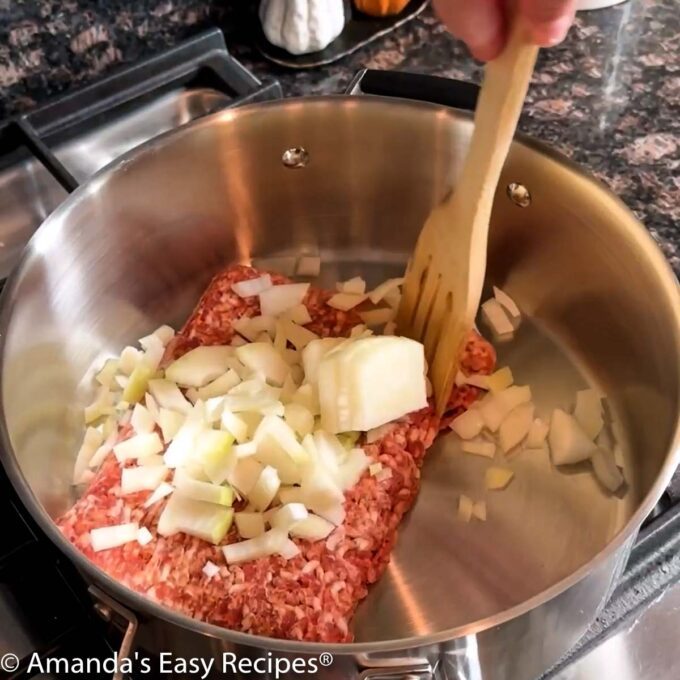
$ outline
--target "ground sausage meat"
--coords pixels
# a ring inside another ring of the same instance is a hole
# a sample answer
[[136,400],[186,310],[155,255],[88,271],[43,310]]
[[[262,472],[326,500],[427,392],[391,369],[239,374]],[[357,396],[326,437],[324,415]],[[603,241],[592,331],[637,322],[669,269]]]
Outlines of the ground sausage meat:
[[[111,453],[80,500],[57,522],[68,539],[105,572],[141,594],[186,615],[224,627],[277,638],[325,642],[351,642],[350,620],[357,606],[388,564],[400,521],[416,499],[423,456],[443,424],[430,407],[401,419],[381,440],[365,446],[366,455],[392,470],[392,477],[380,481],[366,473],[346,495],[346,521],[321,542],[295,540],[302,553],[288,562],[279,556],[264,558],[238,566],[226,566],[220,547],[181,533],[167,538],[156,535],[157,520],[164,506],[164,500],[145,510],[143,504],[151,492],[121,495],[121,466]],[[232,323],[242,316],[259,314],[257,298],[243,299],[231,291],[232,283],[260,275],[259,271],[239,265],[215,276],[191,317],[166,350],[166,362],[201,344],[228,344],[233,336]],[[311,288],[305,300],[313,321],[307,326],[321,336],[348,335],[352,327],[361,322],[356,313],[338,311],[325,304],[331,293]],[[135,542],[96,553],[91,548],[89,533],[93,528],[134,521],[149,529],[155,539],[144,547]],[[462,367],[467,372],[490,373],[496,360],[492,347],[474,332],[465,346]],[[475,387],[466,387],[453,390],[448,417],[465,409],[479,395]],[[202,571],[208,559],[221,567],[218,574],[209,579]],[[223,543],[239,540],[233,528]],[[274,283],[284,283],[285,278],[273,275]],[[121,439],[132,434],[123,430]]]

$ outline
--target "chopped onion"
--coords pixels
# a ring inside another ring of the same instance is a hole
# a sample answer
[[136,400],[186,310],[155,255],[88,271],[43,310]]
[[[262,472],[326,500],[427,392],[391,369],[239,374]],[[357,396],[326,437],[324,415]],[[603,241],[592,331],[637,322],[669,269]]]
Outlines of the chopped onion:
[[624,482],[624,478],[619,468],[616,463],[612,453],[599,447],[591,456],[591,461],[596,479],[610,492],[614,493],[621,487]]
[[381,439],[391,432],[396,427],[396,423],[387,423],[385,424],[367,431],[366,436],[366,443],[371,444]]
[[288,531],[290,527],[307,518],[308,514],[307,508],[301,503],[288,503],[275,511],[271,516],[269,523],[274,528],[279,528]]
[[520,309],[511,297],[501,289],[494,286],[493,289],[494,296],[496,300],[505,310],[508,314],[515,329],[518,327],[522,317]]
[[373,328],[385,325],[386,324],[392,322],[395,316],[395,310],[388,308],[379,308],[381,309],[370,310],[359,312],[360,317],[366,326]]
[[179,532],[191,535],[216,545],[222,541],[231,526],[234,512],[232,508],[187,498],[174,493],[169,499],[159,519],[157,530],[161,536],[169,536]]
[[208,560],[203,567],[202,572],[208,579],[211,579],[218,575],[220,571],[220,567],[212,562]]
[[291,503],[300,503],[304,504],[304,494],[302,488],[298,486],[281,486],[278,493],[278,498],[283,505]]
[[472,440],[468,441],[463,441],[461,448],[465,452],[485,457],[492,458],[495,456],[496,446],[493,442],[482,440]]
[[227,346],[212,345],[214,346],[202,346],[194,348],[170,364],[165,371],[166,379],[184,387],[200,388],[205,386],[225,373],[228,366],[228,360],[233,356],[234,348]]
[[254,439],[258,446],[258,454],[260,450],[260,445],[267,439],[274,441],[291,459],[295,463],[299,465],[305,463],[309,460],[308,454],[298,441],[292,428],[281,418],[274,416],[265,416],[262,420],[255,433]]
[[346,490],[350,489],[356,485],[364,472],[368,469],[370,462],[363,449],[359,448],[354,448],[349,452],[345,461],[340,465],[338,479],[341,489]]
[[105,361],[104,365],[96,375],[95,377],[97,382],[104,387],[110,388],[113,382],[119,367],[119,360],[111,358]]
[[497,393],[502,391],[513,385],[514,379],[510,367],[503,367],[489,376],[488,376],[486,381],[487,385],[486,389],[494,393]]
[[[292,372],[292,367],[296,366],[300,366],[302,359],[301,353],[296,350],[292,349],[285,349],[281,352],[284,359],[291,367],[291,374]],[[304,373],[303,376],[304,379]]]
[[257,454],[257,445],[255,441],[250,441],[245,443],[235,445],[233,448],[234,453],[237,458],[243,458]]
[[290,321],[286,320],[280,322],[282,331],[287,341],[291,343],[295,348],[297,350],[302,350],[312,341],[319,339],[319,336],[306,328]]
[[340,526],[344,522],[346,514],[342,502],[337,502],[333,504],[309,506],[317,515],[336,526]]
[[159,406],[154,398],[150,393],[145,393],[145,406],[154,422],[158,423],[160,416]]
[[269,556],[280,552],[285,546],[288,539],[285,531],[276,529],[272,529],[255,538],[230,544],[222,548],[227,564],[238,564]]
[[154,465],[156,466],[132,467],[127,467],[122,470],[121,481],[121,491],[124,495],[136,493],[140,491],[154,491],[165,479],[169,471],[165,466]]
[[300,550],[296,545],[291,539],[287,538],[278,552],[280,556],[287,560],[292,559],[300,554]]
[[366,283],[364,279],[359,276],[357,276],[344,282],[340,282],[336,284],[336,288],[340,293],[357,294],[364,294],[366,290]]
[[74,466],[73,481],[74,484],[82,484],[83,475],[87,470],[93,457],[103,442],[103,435],[97,428],[87,427],[82,444],[78,452]]
[[248,439],[248,425],[244,420],[229,410],[223,409],[221,417],[221,428],[231,434],[240,445]]
[[137,523],[127,523],[111,526],[98,528],[90,530],[90,540],[93,551],[98,552],[117,547],[136,540],[138,535],[139,527]]
[[192,406],[179,389],[176,384],[166,379],[154,379],[149,381],[148,386],[149,390],[161,409],[166,409],[178,412],[184,414],[188,414],[191,410]]
[[532,425],[534,412],[534,405],[530,403],[524,403],[512,410],[501,424],[499,430],[499,440],[501,448],[506,454],[523,440],[527,436]]
[[549,425],[539,418],[536,418],[533,422],[528,433],[526,443],[527,448],[532,449],[537,449],[542,448],[545,443],[546,438],[550,428]]
[[176,468],[185,464],[193,456],[198,435],[203,428],[202,422],[198,422],[198,418],[192,418],[190,414],[175,435],[164,453],[164,460],[166,465],[171,468]]
[[177,433],[185,421],[185,417],[183,414],[164,408],[160,408],[158,423],[162,433],[163,439],[167,445],[169,444]]
[[384,296],[383,300],[387,305],[393,309],[398,310],[400,306],[402,297],[401,292],[397,289],[392,290]]
[[310,514],[304,519],[297,522],[289,528],[290,535],[304,540],[315,541],[323,540],[335,529],[335,525],[319,516]]
[[487,517],[487,507],[485,501],[478,501],[473,504],[472,511],[472,516],[482,521],[486,521]]
[[403,284],[404,280],[403,278],[393,278],[385,281],[379,285],[372,291],[369,293],[368,297],[373,304],[377,304],[388,295],[393,292],[398,292],[398,288]]
[[392,321],[388,321],[385,325],[383,331],[383,335],[392,336],[396,334],[397,329],[396,322]]
[[157,433],[153,432],[134,436],[114,446],[113,451],[118,461],[122,462],[129,459],[133,459],[142,458],[162,452],[164,448],[163,444]]
[[118,438],[118,434],[117,430],[113,430],[102,444],[94,453],[90,459],[88,465],[90,469],[98,468],[106,457],[112,450],[113,446]]
[[310,410],[299,404],[289,403],[285,408],[284,418],[286,422],[300,437],[304,437],[312,432],[314,427],[314,417]]
[[343,311],[349,311],[366,300],[368,296],[364,294],[337,293],[330,298],[327,302],[327,305],[333,308]]
[[174,488],[170,483],[163,482],[157,487],[145,502],[143,507],[147,508],[150,507],[167,496],[173,493]]
[[298,261],[296,271],[296,275],[304,277],[315,277],[319,276],[321,268],[321,258],[317,256],[301,256]]
[[137,541],[141,546],[145,546],[153,541],[153,536],[149,530],[145,527],[141,527],[138,531],[137,536]]
[[162,455],[158,454],[154,454],[154,455],[141,458],[137,460],[137,464],[141,466],[155,466],[164,465],[164,460]]
[[506,488],[514,476],[514,472],[506,468],[492,467],[486,470],[485,477],[485,485],[488,490],[502,490]]
[[234,334],[230,343],[230,346],[235,348],[236,347],[242,346],[248,342],[245,338],[241,337],[240,335]]
[[466,495],[461,495],[459,498],[458,513],[461,519],[465,522],[469,522],[472,518],[473,510],[474,505],[472,500]]
[[118,369],[127,376],[131,375],[134,370],[142,359],[143,353],[135,347],[127,346],[122,351],[120,356]]
[[340,464],[344,459],[346,455],[346,451],[336,436],[322,430],[317,430],[312,437],[314,444],[314,450],[316,454],[316,460],[329,472],[337,479],[337,474]]
[[260,277],[238,282],[232,284],[231,288],[234,293],[243,298],[255,296],[260,294],[272,288],[272,282],[270,274],[265,274]]
[[558,465],[564,465],[577,463],[589,459],[597,448],[594,442],[590,440],[574,417],[559,409],[554,409],[552,416],[550,431],[548,436],[553,464]]
[[310,342],[302,352],[302,363],[306,381],[311,384],[315,384],[318,379],[318,372],[319,366],[323,358],[330,352],[345,341],[341,338],[321,338]]
[[531,389],[527,386],[511,386],[504,390],[495,394],[490,394],[480,403],[479,410],[488,430],[496,432],[509,413],[518,406],[524,403],[531,401]]
[[241,378],[234,370],[230,368],[223,374],[205,386],[197,389],[197,396],[199,399],[206,400],[216,397],[222,396],[226,394],[241,382]]
[[[195,448],[195,460],[199,462],[205,474],[212,483],[217,485],[222,484],[236,465],[236,457],[232,447],[235,438],[228,432],[208,429],[199,433],[196,439]],[[217,500],[211,500],[192,493],[187,495],[194,498],[222,504],[232,504]],[[225,493],[219,498],[226,498]]]
[[262,315],[276,317],[286,312],[297,305],[301,304],[309,289],[309,284],[305,283],[300,283],[296,284],[287,284],[275,286],[259,294],[260,307]]
[[146,346],[145,350],[140,366],[143,365],[153,372],[157,371],[165,352],[165,347],[159,338],[153,334],[144,338]]
[[239,535],[244,539],[252,539],[265,533],[265,525],[264,514],[257,512],[244,512],[236,512],[234,517]]
[[480,434],[484,426],[484,421],[478,409],[470,409],[455,418],[450,424],[450,429],[454,431],[461,439],[468,440],[475,438]]
[[228,477],[228,481],[242,496],[249,497],[251,491],[258,481],[264,468],[263,466],[251,457],[238,459],[235,467]]
[[113,402],[113,395],[107,388],[102,386],[98,389],[97,394],[93,402],[84,409],[84,418],[86,424],[90,424],[105,415],[110,415],[114,413]]
[[579,390],[576,395],[576,402],[573,415],[583,430],[590,439],[594,440],[599,434],[604,424],[602,404],[600,395],[593,389]]
[[241,415],[244,419],[248,416],[257,414],[268,415],[278,415],[283,416],[284,412],[283,404],[269,397],[241,395],[229,395],[224,398],[224,409]]
[[381,462],[377,462],[372,464],[369,466],[369,474],[372,476],[376,476],[383,468],[383,466]]
[[268,382],[276,386],[282,386],[291,368],[272,345],[258,342],[245,345],[236,349],[236,354],[239,360],[247,367],[261,375],[263,375]]
[[234,496],[233,490],[230,487],[203,481],[195,479],[188,475],[186,471],[182,469],[178,469],[175,474],[173,482],[177,493],[187,498],[219,505],[229,507],[233,504]]
[[137,434],[141,434],[153,432],[156,424],[152,416],[145,406],[138,402],[133,409],[130,423],[132,427]]
[[123,391],[123,400],[129,403],[136,403],[142,399],[147,389],[148,383],[154,374],[156,369],[149,366],[141,361],[134,369],[130,375],[129,379]]
[[312,319],[308,309],[304,304],[300,304],[291,308],[284,313],[281,318],[283,320],[287,320],[299,325],[305,325],[310,323]]
[[489,299],[481,305],[481,314],[482,318],[492,331],[497,340],[504,340],[512,338],[514,331],[514,327],[501,304],[496,299]]

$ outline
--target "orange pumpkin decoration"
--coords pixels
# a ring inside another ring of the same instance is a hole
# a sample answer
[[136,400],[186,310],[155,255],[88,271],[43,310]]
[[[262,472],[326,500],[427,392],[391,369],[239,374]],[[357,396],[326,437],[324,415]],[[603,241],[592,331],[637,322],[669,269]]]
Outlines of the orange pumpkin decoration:
[[371,16],[377,17],[381,17],[393,15],[400,13],[408,4],[409,0],[354,0],[356,8],[360,11]]

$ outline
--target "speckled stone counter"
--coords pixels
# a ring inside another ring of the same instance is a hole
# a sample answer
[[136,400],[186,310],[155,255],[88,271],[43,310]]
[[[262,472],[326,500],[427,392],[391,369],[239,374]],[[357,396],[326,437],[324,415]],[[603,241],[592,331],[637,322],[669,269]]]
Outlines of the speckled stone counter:
[[[680,13],[677,0],[631,0],[617,7],[580,14],[567,42],[541,54],[521,126],[523,130],[552,145],[599,176],[637,213],[660,243],[676,270],[680,274]],[[305,72],[290,72],[265,62],[252,48],[243,0],[230,5],[192,0],[109,0],[105,3],[82,0],[0,0],[0,117],[31,108],[41,100],[89,80],[121,63],[158,51],[207,26],[218,25],[224,28],[233,53],[258,75],[279,78],[287,95],[341,92],[359,68],[401,69],[478,81],[481,67],[470,59],[462,45],[449,36],[430,10],[395,32],[332,66]]]

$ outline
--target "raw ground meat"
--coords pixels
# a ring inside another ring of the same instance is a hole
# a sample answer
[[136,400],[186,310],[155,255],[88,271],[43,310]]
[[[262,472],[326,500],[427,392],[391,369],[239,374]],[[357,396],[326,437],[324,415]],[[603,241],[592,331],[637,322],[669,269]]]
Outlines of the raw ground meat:
[[[443,425],[477,399],[479,391],[470,385],[453,390],[446,419],[440,420],[430,407],[401,419],[381,440],[363,447],[370,458],[393,470],[391,478],[380,481],[366,473],[346,495],[346,520],[323,541],[313,542],[294,539],[302,553],[289,561],[275,555],[238,566],[226,566],[220,547],[181,533],[166,538],[156,535],[156,524],[166,502],[162,500],[147,510],[142,507],[150,492],[122,496],[120,486],[121,468],[115,457],[110,453],[89,487],[73,507],[57,522],[66,537],[99,567],[125,585],[170,608],[197,619],[228,628],[271,637],[324,642],[351,642],[350,620],[356,608],[388,564],[400,521],[416,499],[424,454]],[[257,298],[242,299],[230,290],[232,283],[261,275],[252,268],[237,265],[214,277],[189,320],[167,349],[166,362],[201,344],[229,344],[233,335],[232,323],[242,316],[259,314]],[[355,312],[340,312],[325,304],[332,293],[311,288],[305,302],[313,321],[307,326],[321,336],[345,336],[361,320]],[[155,539],[144,547],[135,542],[95,554],[89,540],[90,529],[133,521],[148,528]],[[462,369],[468,373],[491,373],[495,363],[494,349],[475,332],[469,338],[462,359]],[[209,579],[202,570],[208,560],[220,566],[219,574]],[[239,540],[233,528],[222,544]],[[275,284],[287,281],[273,274]],[[122,439],[132,433],[123,430]]]

